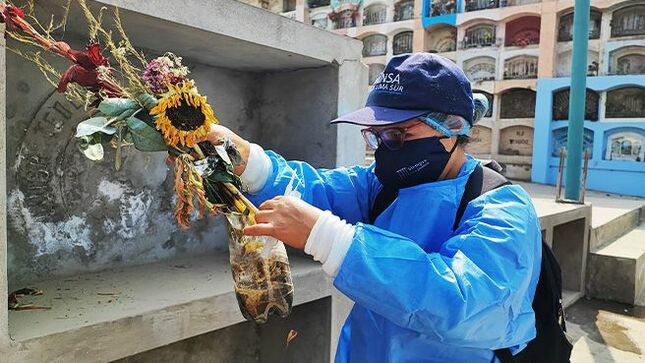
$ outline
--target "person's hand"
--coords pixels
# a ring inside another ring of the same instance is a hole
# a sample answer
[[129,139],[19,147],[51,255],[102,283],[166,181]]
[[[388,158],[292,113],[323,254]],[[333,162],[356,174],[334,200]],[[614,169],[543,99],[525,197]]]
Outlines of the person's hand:
[[279,196],[265,202],[259,207],[260,211],[256,215],[256,225],[249,226],[244,229],[244,234],[250,236],[271,236],[283,242],[288,245],[301,250],[303,249],[314,225],[322,213],[321,210],[295,197]]
[[218,144],[222,139],[229,138],[236,146],[242,158],[243,162],[239,165],[234,165],[234,173],[239,176],[244,172],[247,164],[250,151],[250,142],[242,138],[226,127],[216,124],[210,126],[210,129],[206,136],[196,141],[199,142],[207,141],[213,144]]

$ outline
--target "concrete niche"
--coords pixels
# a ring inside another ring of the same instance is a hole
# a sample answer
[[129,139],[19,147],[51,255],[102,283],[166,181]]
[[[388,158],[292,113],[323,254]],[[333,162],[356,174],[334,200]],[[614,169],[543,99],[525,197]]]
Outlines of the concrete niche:
[[499,153],[503,155],[512,155],[531,156],[533,147],[533,128],[527,126],[523,126],[512,126],[501,130],[500,135],[500,142]]
[[484,126],[476,125],[471,131],[469,141],[466,147],[467,151],[472,154],[477,155],[482,155],[491,154],[491,147],[492,143],[491,141],[492,133],[490,128]]
[[[78,150],[73,134],[77,123],[90,115],[82,107],[57,94],[34,66],[10,53],[0,47],[0,99],[7,101],[0,101],[0,126],[6,137],[0,150],[5,150],[6,190],[0,198],[0,204],[7,216],[6,230],[0,236],[0,305],[6,307],[6,291],[30,286],[41,289],[45,294],[30,301],[52,308],[44,311],[0,313],[0,354],[14,361],[111,361],[243,322],[232,290],[225,229],[222,218],[207,218],[186,232],[178,229],[173,220],[172,176],[164,162],[165,153],[141,153],[126,148],[121,170],[114,171],[115,150],[107,150],[103,162],[88,161]],[[92,7],[119,5],[124,23],[132,42],[150,58],[170,50],[183,57],[202,94],[207,95],[220,122],[243,136],[289,158],[305,160],[322,167],[362,163],[365,154],[359,131],[353,126],[332,127],[327,122],[339,114],[361,107],[367,86],[367,68],[359,62],[362,44],[235,1],[213,2],[190,0],[181,3],[181,12],[175,2],[102,0],[89,2]],[[328,298],[332,291],[319,265],[298,256],[292,256],[296,305]],[[78,8],[72,8],[64,40],[80,50],[87,40],[86,27]],[[62,15],[57,1],[37,1],[36,11],[48,20],[49,14]],[[302,330],[303,335],[329,334],[328,324]],[[329,321],[329,309],[325,303],[312,311],[323,315],[312,320]],[[329,346],[315,353],[327,358]],[[261,333],[269,337],[271,328],[266,326]],[[246,347],[244,340],[230,343]],[[65,63],[58,61],[59,68],[64,69]],[[10,40],[8,46],[20,46]]]

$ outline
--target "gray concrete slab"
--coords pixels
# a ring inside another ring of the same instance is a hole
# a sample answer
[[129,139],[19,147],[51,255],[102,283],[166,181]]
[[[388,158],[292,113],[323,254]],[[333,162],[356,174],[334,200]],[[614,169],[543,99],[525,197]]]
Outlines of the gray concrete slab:
[[[327,298],[294,307],[290,316],[285,319],[276,318],[270,320],[267,324],[259,326],[251,322],[240,323],[235,325],[191,338],[116,361],[113,363],[179,362],[188,363],[221,362],[249,363],[256,362],[272,363],[276,362],[285,363],[327,363],[329,359],[329,336],[328,331],[331,300]],[[296,337],[287,345],[286,338],[291,330],[297,331]]]
[[645,224],[641,224],[640,226],[628,233],[609,245],[596,252],[600,254],[604,255],[630,259],[637,259],[645,254]]
[[595,252],[590,253],[589,257],[587,290],[590,297],[605,299],[636,305],[645,306],[645,222],[635,229]]
[[[14,342],[10,357],[16,362],[37,361],[108,361],[125,357],[239,323],[244,321],[236,302],[227,255],[213,255],[144,265],[40,282],[36,286],[46,294],[23,301],[50,306],[51,310],[39,311],[11,311],[9,317],[10,335]],[[331,296],[331,286],[319,263],[314,262],[307,258],[292,255],[290,259],[294,284],[294,306]]]
[[[618,217],[635,209],[641,209],[645,207],[645,198],[641,198],[588,190],[585,196],[585,203],[590,204],[593,209],[591,225],[594,229]],[[572,208],[572,205],[550,203],[555,200],[556,190],[554,186],[534,183],[520,182],[515,182],[523,186],[530,194],[536,204],[542,206],[547,210],[557,211],[563,209]]]

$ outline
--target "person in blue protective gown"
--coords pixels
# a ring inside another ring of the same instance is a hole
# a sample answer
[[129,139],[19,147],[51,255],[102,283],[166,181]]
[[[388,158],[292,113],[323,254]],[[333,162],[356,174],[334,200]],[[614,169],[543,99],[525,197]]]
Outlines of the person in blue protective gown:
[[[519,353],[536,334],[532,302],[540,272],[541,242],[539,222],[529,196],[519,185],[506,185],[479,196],[469,203],[456,230],[452,227],[467,180],[479,162],[464,152],[463,147],[473,123],[480,115],[474,108],[471,87],[462,70],[449,60],[434,54],[423,53],[394,56],[374,84],[365,108],[336,119],[332,123],[345,122],[366,126],[362,133],[369,146],[375,149],[374,165],[332,169],[317,169],[304,162],[286,160],[278,154],[250,143],[222,126],[213,126],[206,139],[214,143],[227,136],[237,144],[245,162],[234,169],[247,186],[251,200],[261,206],[256,225],[247,227],[245,234],[272,236],[313,256],[333,279],[334,286],[356,303],[342,329],[336,355],[336,362],[492,362],[497,360],[492,350],[509,347],[513,354]],[[378,195],[385,190],[396,190],[396,198],[372,221],[370,215]]]

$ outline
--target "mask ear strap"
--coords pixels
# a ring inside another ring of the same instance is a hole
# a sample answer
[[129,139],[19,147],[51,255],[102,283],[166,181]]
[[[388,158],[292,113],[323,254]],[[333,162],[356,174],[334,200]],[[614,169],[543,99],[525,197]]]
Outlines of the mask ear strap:
[[[458,144],[458,138],[453,145],[450,151],[449,152],[450,156],[454,152]],[[453,137],[451,136],[444,135],[442,136],[437,137],[438,140],[447,139],[449,139]]]
[[459,142],[458,139],[456,139],[453,146],[450,151],[449,154],[452,155],[456,148]]

